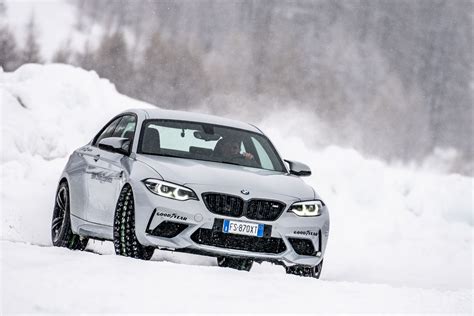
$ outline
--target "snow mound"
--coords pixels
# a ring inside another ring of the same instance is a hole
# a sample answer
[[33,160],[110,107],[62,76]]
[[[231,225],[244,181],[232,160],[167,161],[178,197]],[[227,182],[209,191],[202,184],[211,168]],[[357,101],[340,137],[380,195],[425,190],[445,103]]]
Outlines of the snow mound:
[[[268,115],[258,124],[268,135],[285,158],[303,161],[313,167],[314,175],[306,179],[321,195],[329,207],[331,216],[331,229],[323,274],[324,281],[380,283],[398,287],[427,288],[464,292],[472,288],[473,220],[473,178],[452,174],[444,174],[402,166],[391,166],[378,160],[368,159],[356,151],[333,146],[315,150],[304,145],[304,127],[312,126],[304,114],[287,112]],[[50,246],[50,220],[57,181],[68,156],[74,149],[88,142],[111,117],[128,108],[149,106],[119,94],[111,83],[98,77],[96,73],[64,65],[25,65],[13,73],[0,73],[0,96],[2,153],[0,162],[1,178],[1,239]],[[212,263],[190,256],[158,252],[153,259],[199,265]],[[91,243],[91,249],[106,254],[112,254],[110,244]],[[262,265],[250,273],[276,273],[272,265]],[[472,297],[461,307],[467,310],[472,302]],[[333,284],[335,292],[346,287]]]
[[71,151],[91,139],[95,130],[114,115],[127,108],[145,106],[143,103],[118,94],[113,84],[104,79],[100,79],[96,73],[92,71],[88,72],[72,66],[56,64],[45,66],[33,64],[21,66],[15,73],[4,73],[0,75],[0,97],[3,115],[2,122],[2,140],[6,149],[2,154],[2,162],[18,160],[18,155],[39,156],[47,160],[66,157]]
[[[120,95],[109,81],[98,77],[96,73],[67,65],[55,64],[45,66],[33,64],[26,64],[13,73],[0,73],[1,142],[2,148],[0,161],[2,183],[5,189],[1,191],[2,201],[2,235],[6,238],[46,244],[50,243],[47,229],[50,219],[50,212],[57,180],[69,154],[75,149],[89,142],[102,126],[115,115],[129,108],[146,107],[151,105]],[[25,189],[29,196],[25,199]]]

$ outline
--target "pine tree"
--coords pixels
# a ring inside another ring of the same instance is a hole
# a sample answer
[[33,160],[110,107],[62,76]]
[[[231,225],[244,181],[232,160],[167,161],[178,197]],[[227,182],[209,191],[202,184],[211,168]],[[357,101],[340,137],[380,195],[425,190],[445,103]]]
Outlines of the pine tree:
[[22,63],[41,63],[42,61],[40,54],[40,49],[39,45],[37,41],[37,35],[36,24],[34,14],[32,14],[30,19],[26,27],[27,34],[26,35],[26,40],[22,54]]
[[102,40],[99,47],[95,53],[94,58],[94,63],[95,65],[94,70],[96,70],[100,76],[108,79],[116,85],[118,90],[125,93],[128,92],[127,87],[129,79],[133,71],[132,64],[129,57],[127,44],[123,34],[121,31],[117,30],[111,35],[106,35]]
[[136,92],[142,99],[162,107],[188,107],[199,103],[208,94],[208,82],[202,67],[200,59],[190,53],[187,48],[162,39],[159,32],[155,32],[151,38],[144,53],[137,76],[140,76],[139,80],[139,91]]
[[89,70],[91,70],[95,68],[94,54],[94,50],[92,49],[90,44],[89,41],[86,41],[83,48],[82,52],[79,52],[75,54],[75,64],[76,64],[84,69]]
[[16,69],[19,65],[20,61],[18,57],[18,51],[17,44],[15,38],[10,30],[7,26],[0,26],[0,67],[5,71],[12,71]]
[[6,6],[3,0],[0,0],[0,73],[2,69],[5,71],[13,71],[19,66],[20,62],[18,56],[18,50],[16,40],[13,34],[7,24],[2,22],[6,13]]
[[4,16],[6,11],[6,6],[3,0],[0,0],[0,17]]
[[68,40],[61,45],[53,57],[52,61],[56,63],[61,63],[68,64],[72,62],[72,56],[71,41],[69,38]]

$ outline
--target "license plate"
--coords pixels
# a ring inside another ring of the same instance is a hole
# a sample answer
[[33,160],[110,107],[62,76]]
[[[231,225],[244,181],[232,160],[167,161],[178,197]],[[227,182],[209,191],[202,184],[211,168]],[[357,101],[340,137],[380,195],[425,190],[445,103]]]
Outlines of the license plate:
[[223,227],[223,232],[225,233],[238,234],[252,236],[263,237],[264,230],[264,226],[263,224],[259,224],[243,222],[231,220],[224,220]]

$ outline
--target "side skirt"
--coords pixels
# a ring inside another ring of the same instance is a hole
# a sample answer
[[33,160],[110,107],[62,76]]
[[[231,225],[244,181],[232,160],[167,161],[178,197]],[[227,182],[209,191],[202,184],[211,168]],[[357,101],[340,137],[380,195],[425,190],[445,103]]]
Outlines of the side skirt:
[[83,219],[71,214],[71,220],[72,228],[73,232],[81,236],[93,238],[93,239],[113,241],[113,227],[92,222]]

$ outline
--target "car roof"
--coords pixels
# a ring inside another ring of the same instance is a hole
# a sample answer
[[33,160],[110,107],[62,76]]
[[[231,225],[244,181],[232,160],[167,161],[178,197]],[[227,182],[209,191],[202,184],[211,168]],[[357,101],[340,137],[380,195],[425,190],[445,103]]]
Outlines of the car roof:
[[164,119],[196,122],[212,124],[226,126],[246,130],[260,134],[263,134],[258,128],[248,123],[217,116],[193,112],[180,111],[174,110],[166,110],[158,108],[154,109],[146,108],[148,109],[139,109],[145,113],[147,119]]

